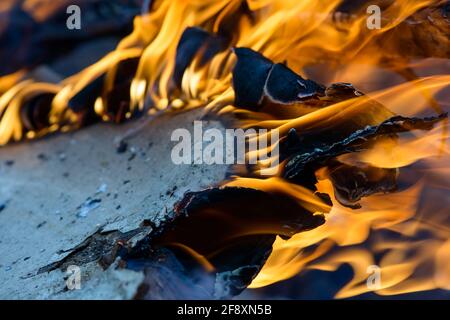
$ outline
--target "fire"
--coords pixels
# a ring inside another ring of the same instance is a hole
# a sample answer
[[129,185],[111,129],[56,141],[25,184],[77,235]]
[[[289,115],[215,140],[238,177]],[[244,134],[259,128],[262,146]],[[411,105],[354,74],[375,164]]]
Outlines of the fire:
[[[325,224],[313,230],[298,234],[287,240],[278,237],[274,245],[272,254],[250,287],[257,288],[294,277],[302,271],[310,269],[334,271],[344,264],[349,264],[353,268],[354,278],[336,294],[336,298],[345,298],[373,291],[366,283],[370,266],[375,265],[380,266],[382,285],[374,291],[381,295],[392,295],[439,288],[448,289],[450,285],[447,266],[442,263],[442,256],[447,256],[450,227],[445,204],[438,209],[429,204],[435,201],[448,202],[447,196],[450,185],[448,165],[450,159],[448,130],[450,125],[446,122],[427,133],[417,132],[407,135],[402,135],[397,139],[384,139],[379,141],[371,148],[358,153],[347,154],[337,158],[342,162],[355,165],[363,163],[382,168],[399,168],[409,166],[419,161],[424,168],[414,169],[408,174],[423,176],[414,185],[403,191],[389,194],[376,195],[365,198],[360,202],[361,208],[357,210],[349,209],[334,201]],[[405,84],[370,94],[378,101],[383,101],[389,110],[404,114],[415,114],[423,111],[429,106],[415,87],[420,83],[422,89],[437,92],[448,86],[449,76],[438,76],[415,82]],[[359,98],[354,101],[346,101],[292,120],[258,122],[258,126],[265,125],[285,131],[292,127],[301,130],[311,130],[311,126],[326,127],[330,119],[336,120],[336,114],[347,119],[347,115],[367,107],[366,98]],[[334,191],[326,168],[315,173],[319,179],[318,191],[328,194],[334,199]],[[400,239],[385,239],[387,230],[396,233]],[[425,240],[419,238],[422,233],[432,234]],[[430,194],[437,194],[446,199],[437,200]],[[410,103],[407,111],[404,104],[405,100]],[[383,257],[375,259],[379,254]],[[300,198],[298,194],[293,197]]]
[[[371,291],[366,282],[368,275],[368,268],[373,265],[378,265],[381,270],[381,287],[376,290],[377,294],[386,295],[399,294],[407,292],[440,288],[448,289],[447,265],[436,264],[434,271],[419,279],[415,279],[415,273],[428,264],[441,259],[448,245],[449,228],[429,216],[426,210],[418,207],[418,199],[424,187],[424,183],[419,183],[404,191],[387,195],[379,195],[366,198],[361,202],[362,208],[355,212],[335,202],[324,225],[306,233],[298,234],[287,240],[277,239],[273,247],[274,251],[258,276],[250,286],[256,288],[295,276],[302,270],[313,269],[333,271],[344,264],[350,264],[354,271],[354,279],[337,293],[336,298],[345,298]],[[333,190],[329,180],[320,180],[319,190],[332,194]],[[426,231],[431,232],[434,238],[425,240],[415,240],[414,236]],[[384,233],[387,229],[401,235],[400,239],[390,241]],[[375,254],[384,254],[376,264]],[[339,246],[341,250],[332,250]],[[442,215],[446,210],[441,210]]]
[[[77,129],[83,124],[83,114],[71,108],[70,101],[98,79],[103,79],[100,93],[88,107],[103,121],[121,121],[110,97],[122,65],[128,61],[137,61],[136,69],[131,69],[131,79],[128,84],[129,100],[123,117],[127,119],[142,111],[151,116],[172,110],[202,107],[221,116],[230,114],[236,117],[236,125],[242,128],[255,127],[280,130],[280,136],[286,135],[292,128],[305,133],[344,127],[353,120],[364,126],[378,124],[395,114],[410,116],[438,113],[448,110],[448,88],[450,76],[433,71],[440,66],[449,67],[449,61],[438,52],[435,59],[419,59],[398,44],[411,39],[401,31],[404,23],[416,13],[440,3],[432,0],[396,1],[383,8],[382,27],[375,31],[366,27],[367,14],[363,11],[340,20],[334,13],[342,4],[342,0],[192,0],[154,1],[151,11],[135,18],[133,32],[121,41],[115,50],[91,66],[57,84],[37,82],[26,69],[0,78],[0,144],[39,137],[51,132]],[[323,203],[312,191],[284,180],[279,174],[264,180],[237,176],[223,184],[282,192],[296,199],[312,211],[326,212],[326,223],[316,229],[295,235],[287,241],[277,237],[271,256],[250,287],[257,288],[293,277],[307,269],[332,271],[344,264],[350,264],[354,272],[354,278],[337,293],[336,298],[345,298],[375,290],[380,296],[440,288],[450,289],[450,227],[446,211],[450,181],[448,123],[444,121],[431,131],[410,133],[379,140],[368,150],[339,156],[338,161],[354,165],[364,164],[380,168],[406,168],[409,174],[418,178],[400,191],[366,197],[360,201],[361,208],[354,210],[343,206],[334,200],[334,192],[327,167],[316,171],[318,192],[330,194],[333,203],[331,207]],[[286,61],[289,68],[306,78],[315,76],[323,83],[350,82],[367,94],[347,100],[334,102],[323,107],[298,103],[285,110],[272,109],[259,112],[240,109],[233,105],[235,96],[232,86],[232,70],[237,61],[231,47],[249,47],[275,62]],[[199,27],[213,34],[222,34],[228,43],[205,63],[203,55],[206,49],[200,50],[183,72],[179,84],[174,83],[178,43],[187,27]],[[26,126],[20,111],[29,101],[46,93],[52,98],[46,127]],[[370,289],[366,284],[367,268],[373,265],[380,266],[382,280],[380,288]],[[424,76],[414,76],[414,70]],[[436,209],[436,201],[443,205]],[[287,163],[281,162],[280,169]]]

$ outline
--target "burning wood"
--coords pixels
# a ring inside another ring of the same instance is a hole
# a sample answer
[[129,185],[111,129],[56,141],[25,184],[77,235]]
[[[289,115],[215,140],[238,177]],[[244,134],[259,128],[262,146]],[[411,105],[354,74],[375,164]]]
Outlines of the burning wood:
[[[226,180],[213,183],[207,189],[188,190],[175,205],[166,207],[163,219],[156,218],[157,212],[137,226],[135,217],[132,229],[96,232],[60,260],[40,268],[41,272],[53,272],[75,261],[79,264],[99,263],[107,270],[134,271],[141,277],[132,297],[149,299],[172,298],[231,298],[250,288],[262,287],[294,277],[306,269],[335,270],[345,263],[353,265],[354,278],[335,296],[346,297],[372,292],[384,295],[449,288],[448,269],[448,223],[445,216],[420,217],[433,212],[426,190],[448,202],[448,183],[435,182],[438,175],[447,176],[448,158],[448,66],[448,2],[370,1],[383,12],[378,29],[367,28],[367,1],[220,1],[154,1],[149,12],[138,15],[140,1],[114,1],[119,5],[103,23],[94,19],[73,43],[125,29],[135,14],[134,31],[122,40],[116,49],[95,63],[57,83],[41,82],[32,69],[44,63],[50,73],[59,34],[54,32],[53,24],[62,20],[59,8],[40,20],[18,4],[1,14],[9,13],[12,17],[0,37],[8,50],[0,50],[0,59],[14,47],[19,53],[13,62],[0,70],[0,102],[0,145],[44,136],[52,132],[73,130],[102,121],[124,122],[129,130],[115,140],[115,157],[130,153],[128,163],[137,157],[137,151],[127,141],[138,138],[147,130],[161,126],[180,110],[199,120],[193,109],[204,111],[204,118],[213,117],[236,129],[255,130],[243,143],[258,147],[245,153],[245,163],[231,166]],[[7,30],[24,17],[37,29],[29,41],[14,42]],[[387,280],[375,289],[365,285],[365,268],[377,264]],[[89,197],[78,209],[78,218],[88,218],[90,209],[96,210],[103,199]],[[96,11],[103,1],[81,2],[88,11]],[[155,154],[151,160],[161,163],[168,154]],[[167,151],[168,141],[158,140],[159,150]],[[42,40],[50,44],[46,50],[35,49]],[[425,269],[426,279],[416,277],[415,270]],[[0,212],[11,210],[11,204],[4,206],[0,197]],[[399,277],[393,271],[400,266],[408,266]],[[194,146],[204,142],[194,136]],[[426,269],[434,260],[438,262],[434,268]],[[398,238],[389,239],[390,233],[395,233]],[[428,249],[423,253],[417,243]],[[124,179],[114,174],[114,181]],[[273,168],[269,176],[262,173]]]
[[[67,17],[66,10],[69,5],[74,4],[73,1],[62,0],[57,2],[45,1],[28,1],[27,5],[22,5],[22,1],[13,1],[13,6],[6,11],[0,11],[0,17],[2,21],[0,28],[0,45],[2,49],[0,56],[0,61],[9,61],[0,67],[0,76],[16,72],[24,68],[32,68],[43,63],[47,63],[58,56],[65,54],[82,42],[96,37],[124,35],[131,31],[133,17],[141,12],[141,1],[137,0],[90,1],[80,0],[75,2],[85,14],[84,27],[77,34],[63,27],[66,23]],[[29,34],[27,38],[17,36],[20,34]]]
[[306,80],[301,77],[282,64],[275,64],[260,54],[247,48],[238,48],[234,51],[237,57],[237,62],[233,72],[233,86],[235,93],[235,105],[240,108],[248,108],[255,109],[260,108],[266,96],[272,103],[287,104],[291,104],[322,95],[324,92],[324,87],[310,80]]
[[445,114],[438,117],[420,119],[414,118],[406,118],[398,116],[389,119],[376,126],[368,126],[353,133],[341,141],[326,145],[322,148],[313,145],[309,150],[303,148],[308,148],[304,142],[301,146],[302,151],[295,153],[286,165],[285,174],[286,178],[294,178],[298,175],[302,174],[305,167],[312,164],[318,163],[322,166],[328,159],[332,159],[342,154],[350,152],[355,152],[359,150],[367,148],[367,144],[371,143],[370,139],[375,139],[383,135],[390,135],[394,133],[408,131],[414,129],[431,129],[434,123],[442,119],[446,119],[447,115]]
[[200,67],[210,60],[217,54],[227,48],[227,41],[225,37],[216,36],[198,28],[190,27],[184,31],[177,46],[175,62],[175,67],[173,77],[175,84],[181,89],[183,75],[188,67],[193,62],[195,58],[199,58],[198,63]]
[[[272,244],[277,234],[287,238],[296,233],[312,229],[324,223],[324,215],[314,215],[294,200],[282,194],[270,193],[247,188],[227,187],[210,189],[193,193],[187,193],[175,207],[174,221],[167,221],[165,227],[161,228],[159,233],[154,234],[138,243],[124,258],[128,267],[134,269],[138,268],[146,270],[146,280],[143,285],[147,292],[140,291],[141,297],[152,298],[158,297],[169,298],[189,298],[189,294],[193,294],[197,298],[229,298],[238,294],[247,287],[258,272],[270,253]],[[180,260],[186,265],[191,259],[189,271],[169,271],[174,263],[180,264]],[[320,211],[328,210],[328,206],[316,198],[317,204],[311,203]],[[186,282],[200,286],[201,290],[195,293],[187,290],[188,286]],[[186,285],[184,290],[164,291],[165,287],[176,287]],[[157,281],[163,290],[155,290],[155,277],[162,277]],[[161,276],[161,272],[170,272],[171,276],[167,278]],[[183,282],[173,278],[183,276],[187,278]],[[205,274],[201,275],[200,270],[204,270]],[[175,259],[173,252],[177,254]]]

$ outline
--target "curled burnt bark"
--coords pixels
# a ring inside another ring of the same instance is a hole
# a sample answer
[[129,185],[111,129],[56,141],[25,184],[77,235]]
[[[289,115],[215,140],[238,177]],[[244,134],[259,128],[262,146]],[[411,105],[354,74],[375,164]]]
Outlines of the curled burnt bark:
[[[295,152],[291,156],[284,169],[283,176],[289,179],[294,179],[309,169],[316,168],[325,165],[327,161],[345,153],[356,152],[364,149],[372,142],[379,137],[418,129],[423,130],[429,130],[438,122],[448,117],[447,114],[442,114],[436,117],[418,118],[410,118],[399,116],[395,116],[385,121],[378,125],[372,126],[368,126],[362,129],[356,131],[340,141],[327,145],[322,146],[306,152],[305,151]],[[291,151],[296,150],[293,147]]]
[[[286,136],[280,140],[280,158],[287,161],[282,171],[282,176],[292,182],[303,186],[313,191],[317,190],[316,186],[317,180],[315,172],[319,169],[326,167],[335,192],[335,197],[338,202],[345,206],[355,209],[360,207],[358,201],[362,198],[377,193],[385,193],[395,191],[397,186],[398,169],[378,168],[363,164],[349,165],[341,163],[335,159],[340,155],[363,150],[371,147],[377,139],[388,137],[395,139],[397,133],[418,129],[423,130],[429,130],[438,122],[446,118],[447,113],[436,117],[422,118],[409,118],[398,116],[392,117],[378,125],[367,125],[345,136],[336,134],[332,135],[328,132],[337,132],[335,127],[318,135],[318,141],[314,141],[310,136],[297,133],[296,129],[291,129]],[[325,142],[327,135],[329,142]]]
[[354,98],[364,95],[365,94],[358,90],[351,84],[349,83],[333,83],[328,87],[326,88],[325,93],[326,99],[324,99],[334,103]]
[[[237,57],[237,62],[233,70],[233,86],[235,93],[235,106],[241,108],[252,110],[262,110],[269,113],[279,111],[279,107],[290,105],[299,105],[319,108],[328,106],[332,104],[346,100],[363,96],[364,94],[349,83],[334,83],[327,87],[310,80],[304,79],[290,69],[284,64],[278,63],[274,63],[259,53],[247,48],[236,48],[234,51]],[[370,103],[376,107],[383,108],[382,106],[373,101]],[[262,109],[267,105],[271,110]]]
[[295,73],[286,66],[279,63],[275,64],[270,60],[259,53],[247,48],[235,48],[234,51],[237,57],[237,63],[233,70],[233,86],[235,93],[235,106],[246,109],[257,110],[261,108],[265,98],[274,103],[281,104],[291,104],[324,95],[325,88],[311,80],[304,79]]
[[128,246],[131,246],[133,241],[133,237],[147,234],[150,232],[149,227],[143,227],[123,233],[119,231],[101,232],[97,232],[90,236],[84,241],[73,249],[68,250],[72,252],[61,260],[57,261],[39,269],[36,274],[48,272],[58,269],[62,270],[66,270],[69,265],[77,265],[81,266],[94,261],[98,261],[103,268],[109,267],[117,256],[126,251]]
[[355,209],[362,207],[358,203],[361,198],[378,193],[385,193],[394,191],[397,187],[397,181],[398,169],[392,168],[380,168],[362,164],[359,166],[354,166],[337,162],[328,166],[329,172],[330,172],[329,176],[334,188],[334,193],[336,200],[343,205]]
[[[170,279],[179,279],[177,286],[182,291],[169,290],[169,295],[177,294],[178,298],[183,297],[182,290],[183,286],[192,287],[192,283],[199,287],[198,294],[204,298],[209,297],[222,298],[234,296],[246,288],[259,271],[270,253],[276,235],[289,237],[296,233],[312,229],[324,223],[324,217],[307,211],[296,201],[283,194],[269,193],[248,188],[227,187],[209,189],[198,192],[189,192],[175,207],[176,217],[160,229],[158,233],[139,242],[123,259],[128,268],[146,270],[146,279],[138,296],[147,298],[163,294],[154,288],[166,284],[171,288],[175,284],[169,284]],[[177,268],[170,267],[177,264]],[[167,274],[163,278],[160,274]]]

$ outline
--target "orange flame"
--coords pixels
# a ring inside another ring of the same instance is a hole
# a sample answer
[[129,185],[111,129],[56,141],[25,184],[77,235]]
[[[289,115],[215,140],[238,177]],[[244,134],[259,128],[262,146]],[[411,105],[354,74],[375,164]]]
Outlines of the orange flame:
[[[377,124],[395,114],[411,116],[431,112],[443,112],[448,106],[450,76],[431,72],[437,66],[449,69],[448,59],[413,61],[397,50],[401,34],[394,31],[416,12],[437,2],[432,0],[396,1],[384,9],[381,30],[369,30],[366,26],[367,15],[359,14],[345,21],[336,21],[334,14],[342,0],[181,0],[154,2],[152,12],[135,18],[134,31],[121,42],[115,50],[93,65],[58,84],[37,83],[28,78],[25,70],[0,79],[0,144],[41,136],[51,131],[78,128],[79,118],[68,106],[69,100],[100,76],[105,75],[103,92],[91,107],[106,121],[110,120],[106,93],[113,88],[115,75],[120,62],[139,57],[139,64],[130,87],[130,107],[127,118],[138,110],[146,110],[151,115],[163,110],[198,107],[222,115],[229,113],[237,116],[239,127],[279,128],[281,137],[293,127],[302,132],[333,128],[362,117],[364,125]],[[325,224],[317,229],[296,235],[287,241],[277,237],[270,258],[250,287],[257,288],[290,278],[307,269],[333,271],[343,264],[350,264],[354,271],[354,278],[338,292],[336,298],[344,298],[375,290],[378,294],[387,295],[438,288],[450,289],[450,228],[448,219],[449,157],[448,123],[429,132],[401,135],[398,140],[383,139],[364,152],[339,157],[339,161],[350,164],[363,163],[382,168],[415,167],[412,172],[422,177],[404,190],[392,194],[371,196],[361,200],[361,209],[351,210],[334,202]],[[314,74],[324,83],[339,81],[352,82],[369,94],[320,108],[296,104],[285,110],[270,110],[266,113],[241,110],[233,106],[234,94],[231,84],[231,72],[236,59],[231,50],[221,52],[203,66],[196,57],[183,75],[181,90],[174,90],[171,78],[174,71],[177,45],[183,31],[189,26],[198,26],[212,33],[227,29],[232,35],[231,45],[248,47],[277,62],[287,61],[290,68],[303,76]],[[305,188],[291,184],[278,177],[262,180],[237,177],[225,184],[280,190],[297,199],[312,210],[318,206],[326,213],[330,209]],[[25,131],[20,119],[20,109],[25,101],[39,93],[54,93],[49,120],[50,126],[39,132]],[[371,290],[366,284],[368,267],[375,264],[381,268],[381,287]],[[317,172],[319,191],[333,195],[332,186],[326,168]],[[411,70],[428,71],[427,76],[411,81]],[[400,236],[391,241],[382,235],[387,230]],[[440,195],[440,209],[433,205],[435,195]],[[430,235],[425,240],[417,237],[422,231]],[[422,166],[413,167],[419,160]]]

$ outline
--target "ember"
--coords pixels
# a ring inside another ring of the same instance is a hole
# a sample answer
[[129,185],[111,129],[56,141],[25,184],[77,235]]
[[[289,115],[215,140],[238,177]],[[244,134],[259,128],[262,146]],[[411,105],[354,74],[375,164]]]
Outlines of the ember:
[[[316,281],[313,271],[332,274],[325,298],[409,294],[426,290],[432,296],[450,290],[450,223],[446,209],[449,205],[449,68],[449,1],[379,1],[257,0],[153,1],[142,14],[140,1],[113,0],[111,11],[101,8],[107,1],[86,3],[82,9],[104,17],[90,19],[79,35],[67,31],[63,53],[55,26],[62,18],[59,6],[48,8],[12,6],[0,12],[12,18],[0,26],[0,59],[11,61],[0,66],[0,144],[6,154],[12,143],[40,138],[56,132],[65,133],[101,122],[130,123],[134,127],[115,140],[116,154],[130,153],[128,162],[146,153],[129,145],[127,141],[162,116],[202,110],[202,119],[215,119],[234,130],[251,130],[254,134],[242,139],[258,148],[246,150],[232,163],[225,180],[202,190],[188,190],[173,207],[165,208],[167,214],[160,224],[145,219],[140,228],[124,233],[97,233],[68,257],[40,269],[49,272],[72,261],[99,261],[102,267],[139,271],[142,279],[133,297],[138,299],[262,297],[309,298],[308,293],[286,289],[292,283]],[[107,35],[122,35],[130,31],[110,52],[67,73],[58,70],[56,60],[70,54],[80,43]],[[79,206],[77,216],[88,219],[99,207],[108,186],[104,183],[102,189]],[[367,28],[367,6],[380,7],[380,28]],[[33,31],[27,41],[12,37],[20,20]],[[339,271],[346,266],[352,267],[347,283],[337,286]],[[199,122],[194,121],[194,144],[204,139]],[[379,270],[382,277],[369,286],[368,270]],[[205,164],[197,161],[171,158],[175,165]],[[185,128],[175,129],[171,140],[178,139]],[[194,147],[194,159],[202,158],[202,148]],[[179,188],[175,184],[165,195],[171,198]],[[116,177],[126,185],[135,185],[125,177]],[[191,135],[185,148],[191,155]],[[12,206],[0,203],[0,213]],[[196,309],[183,309],[182,313],[195,314]],[[128,30],[134,16],[134,28]]]

